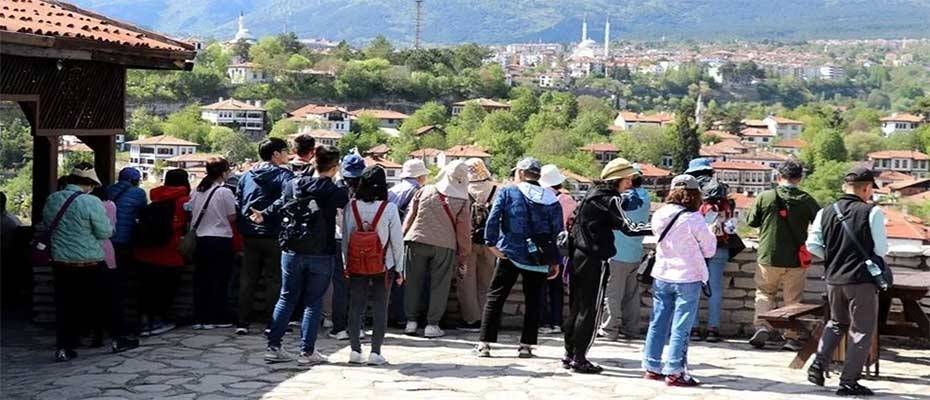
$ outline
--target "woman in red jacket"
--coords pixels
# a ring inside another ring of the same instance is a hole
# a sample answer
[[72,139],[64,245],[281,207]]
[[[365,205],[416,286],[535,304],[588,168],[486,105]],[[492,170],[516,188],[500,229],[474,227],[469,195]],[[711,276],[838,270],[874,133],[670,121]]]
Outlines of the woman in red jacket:
[[[153,336],[175,329],[175,324],[166,320],[173,304],[181,273],[187,263],[177,249],[185,230],[190,215],[183,207],[189,201],[190,185],[188,173],[182,169],[174,169],[166,172],[164,185],[151,189],[150,196],[152,203],[149,207],[152,215],[158,215],[159,211],[154,211],[162,203],[165,207],[163,212],[171,212],[171,234],[166,243],[159,245],[141,245],[135,249],[135,256],[139,264],[139,272],[140,296],[139,303],[143,324],[142,336]],[[173,207],[168,208],[163,202],[169,202]],[[145,237],[136,242],[146,242]],[[150,210],[144,210],[142,218]],[[157,242],[164,240],[153,240]]]

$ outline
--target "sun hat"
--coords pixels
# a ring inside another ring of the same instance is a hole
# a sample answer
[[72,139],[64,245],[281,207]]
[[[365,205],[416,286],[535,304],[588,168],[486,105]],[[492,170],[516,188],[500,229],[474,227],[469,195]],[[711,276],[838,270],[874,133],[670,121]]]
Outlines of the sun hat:
[[601,180],[607,181],[633,177],[638,174],[638,173],[631,163],[627,160],[622,158],[616,158],[608,163],[603,169],[600,176]]
[[677,189],[698,190],[700,189],[700,185],[697,179],[690,175],[685,174],[674,177],[671,184],[671,189]]
[[516,171],[519,170],[533,172],[539,174],[541,170],[542,165],[536,158],[530,157],[526,157],[518,162],[516,166],[512,171]]
[[467,190],[468,184],[468,169],[464,162],[457,160],[449,163],[440,171],[435,186],[440,193],[450,198],[468,199],[468,194]]
[[423,161],[419,159],[410,159],[403,163],[401,174],[399,176],[400,179],[411,178],[416,178],[422,176],[429,175],[429,171],[426,167]]
[[704,171],[713,170],[712,164],[712,160],[708,158],[697,158],[690,161],[688,168],[684,173],[689,174],[696,172]]
[[465,164],[468,168],[468,178],[470,182],[477,182],[489,180],[491,179],[491,174],[489,170],[483,160],[479,158],[470,158],[465,161]]
[[365,163],[363,158],[356,154],[349,154],[343,158],[341,165],[341,174],[343,178],[356,178],[360,177],[365,168]]
[[87,179],[94,182],[94,184],[98,186],[102,185],[100,180],[97,175],[94,169],[92,168],[87,169],[73,168],[70,173],[71,176],[81,178]]
[[539,182],[540,186],[545,187],[553,187],[562,184],[567,178],[561,173],[556,165],[552,164],[547,164],[542,167],[541,170]]

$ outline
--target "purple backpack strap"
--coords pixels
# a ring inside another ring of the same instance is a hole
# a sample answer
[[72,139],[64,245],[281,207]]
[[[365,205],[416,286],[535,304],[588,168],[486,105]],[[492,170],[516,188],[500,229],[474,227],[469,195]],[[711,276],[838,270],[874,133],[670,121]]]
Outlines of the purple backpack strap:
[[60,209],[51,223],[48,228],[49,238],[54,232],[57,228],[63,216],[75,199],[83,193],[79,191],[73,194],[68,198]]

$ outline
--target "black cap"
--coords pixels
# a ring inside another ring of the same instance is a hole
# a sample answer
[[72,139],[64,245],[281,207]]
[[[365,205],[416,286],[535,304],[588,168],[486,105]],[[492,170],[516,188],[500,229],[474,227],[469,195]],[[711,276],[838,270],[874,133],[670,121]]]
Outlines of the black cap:
[[879,188],[875,182],[876,175],[871,169],[864,166],[855,166],[848,171],[844,177],[844,181],[848,183],[861,182],[871,182],[875,188]]

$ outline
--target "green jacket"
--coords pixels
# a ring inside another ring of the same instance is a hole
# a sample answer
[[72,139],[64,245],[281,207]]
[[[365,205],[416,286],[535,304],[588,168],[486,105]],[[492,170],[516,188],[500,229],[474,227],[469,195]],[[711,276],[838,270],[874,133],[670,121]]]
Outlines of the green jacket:
[[[109,239],[114,231],[101,201],[95,196],[83,194],[75,199],[63,216],[56,230],[52,235],[51,255],[54,261],[67,262],[92,262],[104,260],[104,253],[101,240]],[[49,196],[43,210],[43,220],[45,224],[51,224],[60,209],[71,195],[76,191],[80,191],[80,187],[73,185],[68,185],[65,189],[54,193]]]
[[[759,194],[753,205],[749,208],[746,220],[750,227],[760,228],[758,256],[758,263],[762,265],[780,267],[801,267],[797,255],[798,249],[807,240],[808,227],[815,217],[820,208],[816,200],[807,193],[794,186],[782,185],[773,190],[769,190]],[[781,217],[776,202],[776,192],[788,209],[786,218]]]

